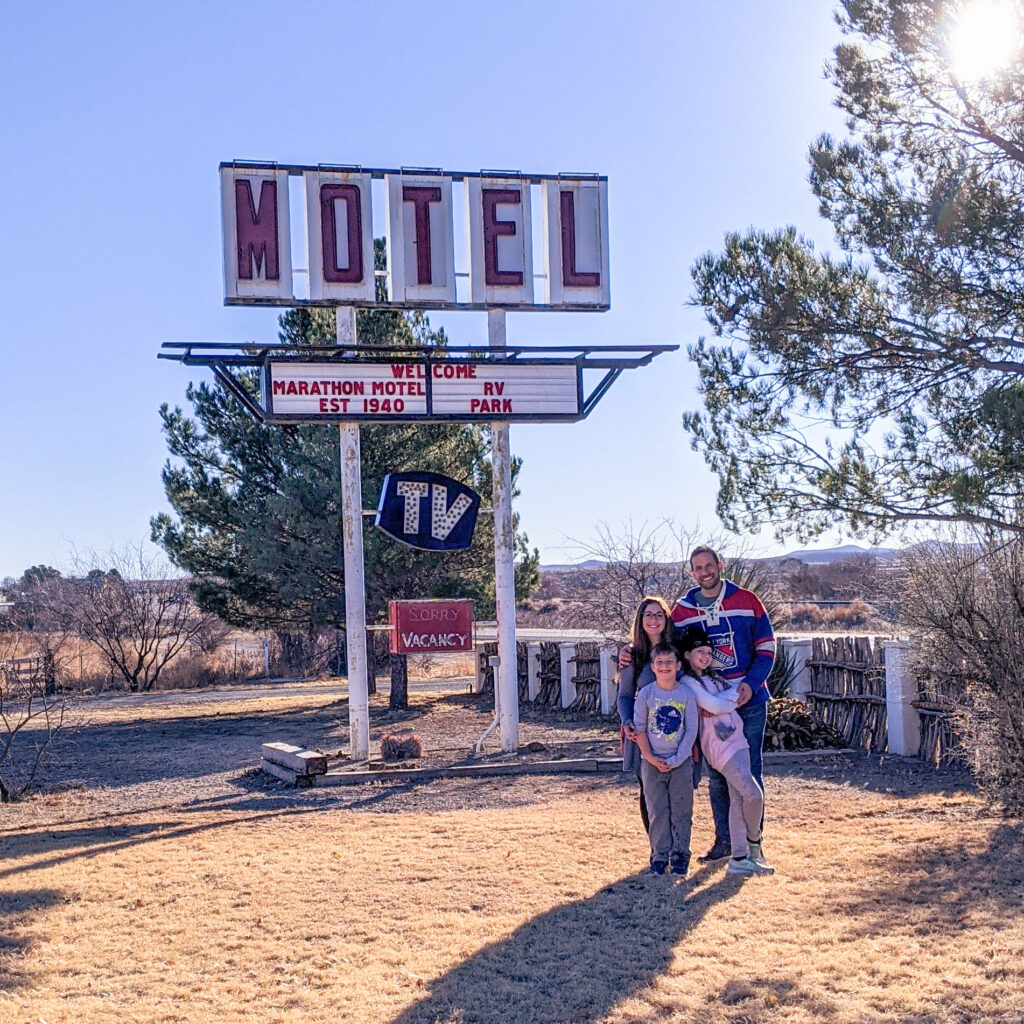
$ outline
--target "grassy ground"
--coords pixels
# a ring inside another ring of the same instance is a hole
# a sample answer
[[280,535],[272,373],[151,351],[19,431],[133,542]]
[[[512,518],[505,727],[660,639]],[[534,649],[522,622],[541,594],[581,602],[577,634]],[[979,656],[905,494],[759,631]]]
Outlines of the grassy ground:
[[[123,704],[93,708],[76,744],[78,789],[51,792],[0,813],[0,1023],[145,1021],[433,1024],[588,1022],[1024,1021],[1024,875],[1020,826],[989,816],[961,778],[894,762],[826,761],[769,770],[770,824],[766,848],[778,870],[773,878],[736,881],[719,866],[699,869],[684,882],[644,875],[647,855],[631,781],[614,776],[529,777],[329,790],[288,791],[237,762],[237,728],[267,735],[279,721],[315,733],[318,709],[337,723],[339,704],[286,693],[274,700],[205,708],[145,703],[129,724]],[[110,738],[131,736],[137,749],[143,725],[154,734],[192,736],[192,770],[164,757],[164,768],[124,775],[128,757],[146,760],[145,747],[127,752]],[[415,696],[426,729],[428,716],[468,713],[465,703]],[[696,800],[695,849],[709,842],[705,787]],[[225,748],[236,763],[217,762]]]

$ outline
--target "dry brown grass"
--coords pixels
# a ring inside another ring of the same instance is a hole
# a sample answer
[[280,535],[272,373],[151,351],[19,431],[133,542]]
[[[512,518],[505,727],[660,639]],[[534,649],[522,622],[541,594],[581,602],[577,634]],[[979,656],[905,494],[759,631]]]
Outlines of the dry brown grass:
[[[684,883],[643,875],[647,855],[630,782],[613,776],[534,777],[291,792],[243,770],[217,776],[203,797],[196,781],[177,780],[180,797],[127,814],[131,788],[54,793],[9,810],[0,822],[0,1021],[6,1024],[186,1021],[366,1024],[625,1022],[1020,1021],[1024,940],[1020,827],[989,816],[956,776],[825,762],[770,772],[770,853],[779,873],[741,883],[726,877],[722,867],[700,868]],[[200,709],[152,701],[143,709],[110,704],[111,728],[126,728],[132,710],[158,726],[199,728]],[[283,696],[246,708],[248,716],[309,713],[311,698]],[[697,799],[695,849],[709,841],[705,789]]]

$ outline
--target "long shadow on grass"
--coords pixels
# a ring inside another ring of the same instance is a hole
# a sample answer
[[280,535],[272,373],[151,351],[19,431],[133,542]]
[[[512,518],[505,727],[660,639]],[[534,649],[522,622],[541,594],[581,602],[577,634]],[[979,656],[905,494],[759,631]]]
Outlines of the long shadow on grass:
[[527,922],[509,937],[484,948],[429,985],[431,992],[394,1019],[391,1024],[429,1024],[453,1022],[480,1024],[546,1024],[553,1022],[587,1022],[603,1017],[615,1004],[647,988],[671,964],[675,948],[715,906],[733,897],[743,883],[739,878],[721,875],[714,867],[704,867],[684,883],[674,884],[672,878],[633,874],[605,887],[590,898],[560,906]]
[[916,844],[897,860],[889,856],[879,856],[875,867],[883,870],[869,873],[889,879],[884,886],[868,888],[842,908],[850,938],[893,932],[912,935],[933,934],[938,930],[953,936],[976,916],[998,920],[1021,916],[1024,911],[1024,863],[1020,857],[1024,844],[1024,825],[1006,823],[994,827],[983,850],[973,851],[962,846],[937,842]]
[[962,767],[950,767],[938,768],[913,758],[859,753],[848,757],[823,757],[819,760],[812,760],[782,764],[774,763],[766,765],[765,772],[775,778],[815,779],[839,786],[848,785],[853,788],[898,797],[941,794],[948,795],[974,791],[976,787],[968,771]]
[[[316,812],[318,808],[311,806],[290,806],[247,815],[227,817],[213,821],[191,824],[182,817],[136,823],[101,825],[86,828],[50,829],[34,832],[16,832],[0,837],[0,862],[45,854],[42,858],[0,870],[0,880],[24,872],[48,868],[83,857],[91,857],[128,849],[148,842],[173,840],[235,825]],[[233,807],[221,805],[219,810],[232,811]],[[188,809],[178,807],[179,814]]]
[[23,929],[27,926],[29,918],[38,914],[59,902],[62,897],[60,892],[50,889],[33,889],[0,893],[0,992],[10,992],[23,983],[24,975],[16,968],[21,956],[28,946],[28,939],[14,937],[14,929]]

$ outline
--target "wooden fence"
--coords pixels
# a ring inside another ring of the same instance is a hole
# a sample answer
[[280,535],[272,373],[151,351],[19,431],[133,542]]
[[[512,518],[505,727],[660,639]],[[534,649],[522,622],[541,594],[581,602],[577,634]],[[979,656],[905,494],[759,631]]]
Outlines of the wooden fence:
[[965,677],[938,672],[928,666],[918,666],[916,674],[917,680],[917,698],[911,702],[920,717],[920,740],[918,757],[933,764],[946,765],[962,760],[963,753],[955,717],[956,709],[962,702],[968,681]]
[[810,688],[806,696],[817,716],[845,736],[848,746],[864,748],[872,752],[885,751],[887,743],[887,717],[884,649],[879,639],[866,636],[813,637],[811,657],[806,664],[810,677]]

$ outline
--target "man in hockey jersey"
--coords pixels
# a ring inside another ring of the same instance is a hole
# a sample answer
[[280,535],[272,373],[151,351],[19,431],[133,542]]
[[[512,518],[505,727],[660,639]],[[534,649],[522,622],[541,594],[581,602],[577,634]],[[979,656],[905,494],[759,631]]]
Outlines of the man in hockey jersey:
[[[679,598],[672,611],[673,622],[679,632],[691,625],[702,627],[713,642],[712,670],[731,682],[742,680],[738,710],[750,750],[751,773],[763,790],[762,755],[769,693],[766,682],[774,661],[776,650],[775,636],[767,613],[755,594],[722,577],[723,564],[714,550],[703,545],[694,549],[690,557],[691,574],[698,585]],[[726,779],[708,766],[710,799],[715,828],[715,840],[711,849],[699,859],[707,861],[730,857],[729,822],[729,793]]]

